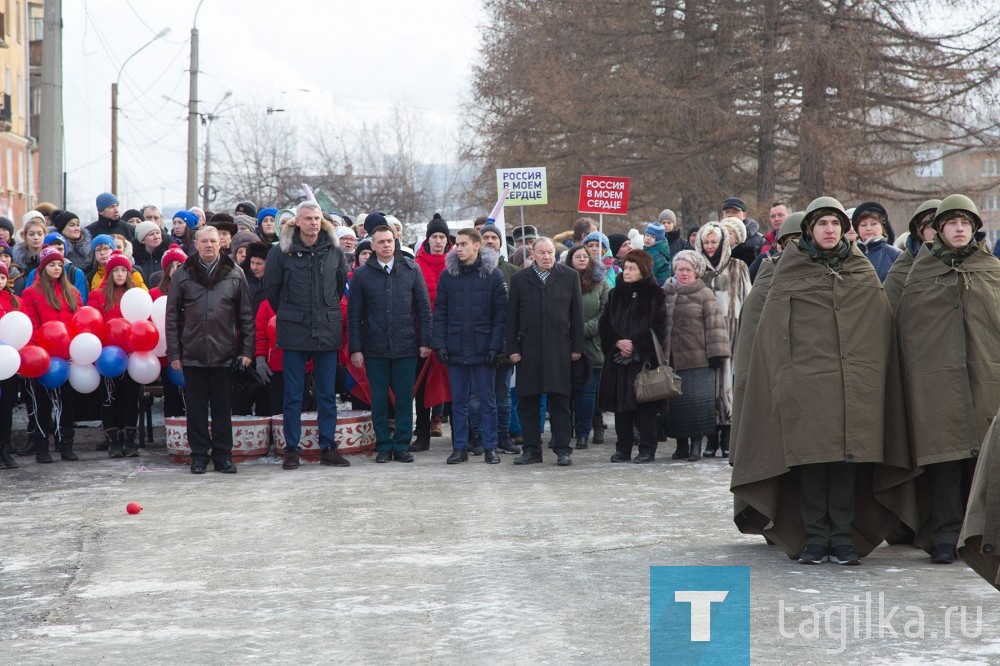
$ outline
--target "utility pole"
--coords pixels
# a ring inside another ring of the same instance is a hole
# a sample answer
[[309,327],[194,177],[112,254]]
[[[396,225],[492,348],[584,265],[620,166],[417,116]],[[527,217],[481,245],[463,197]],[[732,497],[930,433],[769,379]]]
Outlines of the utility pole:
[[187,166],[186,197],[185,207],[190,208],[196,205],[198,190],[198,90],[199,52],[197,21],[198,12],[204,0],[201,0],[196,8],[191,31],[189,81]]
[[41,103],[38,135],[39,155],[39,200],[52,202],[60,208],[65,208],[65,192],[63,180],[63,142],[62,65],[62,33],[61,0],[46,0],[44,4],[42,46],[42,67],[40,83]]

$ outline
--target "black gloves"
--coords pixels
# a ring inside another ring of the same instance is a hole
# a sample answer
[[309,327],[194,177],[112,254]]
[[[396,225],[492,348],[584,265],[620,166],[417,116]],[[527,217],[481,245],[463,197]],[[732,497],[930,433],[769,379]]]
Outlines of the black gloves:
[[492,350],[488,350],[486,358],[486,364],[489,366],[494,367],[498,365],[499,352]]
[[449,364],[449,355],[447,349],[442,348],[442,349],[435,350],[439,360],[444,364]]
[[723,363],[726,357],[716,356],[708,359],[708,364],[710,369],[718,369]]

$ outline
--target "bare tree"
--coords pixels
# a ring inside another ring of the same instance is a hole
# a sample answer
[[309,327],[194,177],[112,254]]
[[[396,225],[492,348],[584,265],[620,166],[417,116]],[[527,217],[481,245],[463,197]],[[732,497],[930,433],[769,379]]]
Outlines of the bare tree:
[[297,131],[291,121],[282,117],[244,108],[229,116],[229,121],[218,126],[219,140],[212,143],[218,157],[212,163],[213,181],[220,189],[222,203],[231,208],[238,201],[248,199],[262,206],[276,204],[281,205],[301,199],[301,181],[298,176],[308,170],[308,166],[301,163],[297,153]]

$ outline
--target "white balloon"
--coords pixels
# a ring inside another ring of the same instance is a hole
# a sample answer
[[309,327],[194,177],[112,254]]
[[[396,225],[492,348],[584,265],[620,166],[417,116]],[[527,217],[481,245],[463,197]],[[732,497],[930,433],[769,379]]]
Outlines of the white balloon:
[[14,347],[7,345],[0,345],[0,381],[8,379],[18,372],[20,364],[20,356],[18,352]]
[[102,350],[102,344],[99,338],[95,335],[91,333],[80,333],[74,337],[70,344],[70,357],[72,361],[83,365],[92,364],[96,362]]
[[93,392],[100,386],[101,376],[97,368],[92,364],[86,364],[75,362],[71,362],[69,368],[69,376],[68,380],[73,389],[82,394]]
[[161,296],[154,301],[153,300],[151,315],[150,317],[156,327],[161,333],[165,332],[165,320],[167,301],[167,296]]
[[0,320],[0,341],[12,347],[16,350],[19,350],[27,344],[31,337],[32,333],[32,323],[29,317],[25,313],[18,311],[14,311],[6,313]]
[[120,307],[123,318],[132,323],[150,318],[152,308],[152,300],[147,291],[139,287],[133,287],[125,292],[120,301]]
[[161,330],[159,333],[158,343],[152,352],[155,356],[160,357],[166,356],[167,352],[167,347],[165,333]]
[[159,361],[153,352],[134,352],[129,356],[128,363],[128,372],[134,381],[140,384],[148,384],[153,382],[159,377],[160,371],[160,366]]

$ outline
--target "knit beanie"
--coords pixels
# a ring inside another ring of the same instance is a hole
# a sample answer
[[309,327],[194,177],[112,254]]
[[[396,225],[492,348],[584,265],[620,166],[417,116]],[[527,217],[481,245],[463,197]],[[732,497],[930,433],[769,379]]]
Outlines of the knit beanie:
[[295,213],[290,209],[280,209],[276,215],[275,218],[276,225],[279,227],[285,224],[286,221],[290,219],[295,219]]
[[35,210],[31,210],[22,215],[22,230],[27,224],[27,223],[33,219],[37,218],[45,222],[45,218],[39,211]]
[[237,232],[244,230],[253,234],[256,235],[257,224],[255,219],[247,215],[241,213],[234,216],[233,220],[237,227]]
[[607,236],[597,231],[588,234],[583,240],[583,245],[586,246],[590,242],[599,242],[602,248],[606,249],[610,249],[610,242]]
[[361,256],[363,252],[367,251],[369,252],[373,251],[372,245],[370,239],[366,238],[359,242],[355,249],[355,256],[354,265],[356,269],[359,265],[359,261]]
[[269,207],[267,208],[263,208],[258,211],[256,218],[258,224],[262,222],[264,218],[269,216],[276,218],[278,213],[278,209],[273,207]]
[[0,274],[1,274],[6,277],[9,277],[9,271],[5,263],[0,262]]
[[677,221],[676,214],[670,209],[665,209],[660,212],[657,222],[661,223],[665,220],[668,219],[676,225]]
[[120,220],[127,222],[134,218],[143,219],[143,215],[139,210],[135,209],[129,209],[120,215]]
[[41,271],[45,269],[46,265],[54,261],[64,262],[64,255],[56,248],[49,246],[44,246],[41,251],[39,257],[39,265],[38,270]]
[[336,234],[338,239],[342,238],[346,236],[350,236],[356,239],[356,234],[352,228],[344,226],[341,226],[336,228]]
[[0,254],[5,253],[13,258],[13,253],[11,248],[9,244],[4,241],[0,241]]
[[611,233],[608,237],[609,248],[613,257],[617,257],[618,252],[624,243],[628,238],[624,233]]
[[96,199],[96,208],[99,213],[109,207],[120,203],[117,197],[111,193],[105,192],[98,195]]
[[234,214],[239,214],[241,213],[250,217],[256,219],[258,212],[255,204],[249,201],[242,201],[237,204],[234,210]]
[[65,237],[61,233],[57,232],[51,232],[47,234],[43,240],[43,245],[50,245],[54,243],[61,243],[65,249],[67,243]]
[[161,229],[157,223],[150,221],[144,221],[136,226],[135,235],[137,242],[141,244],[149,233]]
[[121,267],[126,268],[130,273],[132,270],[132,265],[128,258],[122,252],[114,251],[105,266],[105,276],[109,276],[115,267]]
[[366,217],[363,225],[366,232],[369,236],[372,234],[374,229],[379,226],[390,226],[384,214],[380,212],[373,212]]
[[240,227],[240,231],[233,236],[231,241],[230,250],[231,255],[235,257],[238,250],[241,247],[247,246],[252,243],[260,239],[254,234]]
[[450,236],[450,230],[446,221],[439,214],[435,214],[435,216],[427,225],[425,239],[429,239],[434,233],[441,233],[448,237]]
[[644,234],[653,236],[657,242],[661,241],[665,239],[665,228],[658,223],[650,223],[646,228]]
[[199,218],[194,212],[187,210],[182,210],[177,212],[173,215],[173,219],[181,219],[190,229],[196,229],[199,222]]
[[61,233],[69,223],[74,219],[78,219],[78,217],[75,213],[68,211],[61,211],[55,215],[52,220],[54,228]]
[[13,223],[11,219],[5,216],[0,216],[0,228],[7,230],[12,238],[15,232]]
[[490,232],[495,234],[503,241],[504,235],[496,225],[492,223],[488,223],[481,226],[480,233],[483,234]]
[[182,263],[186,262],[187,256],[178,244],[171,244],[167,251],[164,254],[161,260],[161,268],[165,272],[171,263],[176,261]]
[[108,245],[113,251],[115,247],[115,242],[113,237],[107,234],[100,234],[92,239],[91,248],[94,252],[99,245]]

